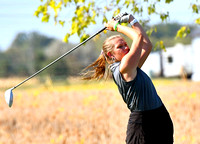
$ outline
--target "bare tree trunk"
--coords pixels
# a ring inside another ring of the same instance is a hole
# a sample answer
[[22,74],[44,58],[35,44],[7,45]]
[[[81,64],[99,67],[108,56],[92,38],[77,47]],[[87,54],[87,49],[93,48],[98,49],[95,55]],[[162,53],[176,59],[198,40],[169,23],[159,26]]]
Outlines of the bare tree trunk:
[[163,68],[163,59],[162,50],[159,51],[160,61],[160,77],[164,77]]

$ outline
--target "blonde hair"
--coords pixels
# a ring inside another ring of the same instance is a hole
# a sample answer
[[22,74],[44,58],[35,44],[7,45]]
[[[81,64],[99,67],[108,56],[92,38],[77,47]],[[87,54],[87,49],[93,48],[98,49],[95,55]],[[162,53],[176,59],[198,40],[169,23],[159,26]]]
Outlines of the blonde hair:
[[83,73],[83,79],[86,80],[90,80],[94,79],[98,80],[102,79],[106,74],[107,77],[109,72],[106,68],[108,64],[109,65],[115,62],[115,61],[111,60],[113,59],[107,55],[108,52],[112,52],[112,51],[114,47],[114,43],[113,45],[110,41],[117,38],[121,38],[123,39],[121,35],[116,35],[112,36],[108,38],[104,41],[102,51],[100,55],[97,59],[96,61],[95,61],[84,69],[83,71],[88,71],[85,73]]

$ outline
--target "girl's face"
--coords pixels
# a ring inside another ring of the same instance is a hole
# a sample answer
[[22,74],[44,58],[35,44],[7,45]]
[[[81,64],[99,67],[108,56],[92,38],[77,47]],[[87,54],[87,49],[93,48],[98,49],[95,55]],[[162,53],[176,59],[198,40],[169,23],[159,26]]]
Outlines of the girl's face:
[[121,38],[116,38],[111,41],[111,42],[114,46],[112,52],[109,54],[111,55],[107,54],[112,58],[113,57],[115,57],[116,61],[121,61],[122,59],[129,51],[130,50],[126,42]]

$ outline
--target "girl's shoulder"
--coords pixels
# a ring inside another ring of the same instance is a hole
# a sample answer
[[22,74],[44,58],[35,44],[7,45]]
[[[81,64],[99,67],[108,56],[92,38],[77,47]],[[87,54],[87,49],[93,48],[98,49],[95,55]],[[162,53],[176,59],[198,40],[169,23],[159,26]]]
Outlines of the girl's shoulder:
[[109,66],[109,67],[112,73],[116,70],[116,68],[120,66],[120,62],[116,62],[112,64]]

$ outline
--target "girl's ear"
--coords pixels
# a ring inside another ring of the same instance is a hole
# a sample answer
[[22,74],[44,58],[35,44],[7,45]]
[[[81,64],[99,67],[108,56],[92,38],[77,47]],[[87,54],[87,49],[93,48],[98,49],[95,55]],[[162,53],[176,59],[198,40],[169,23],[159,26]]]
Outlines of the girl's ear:
[[110,57],[112,56],[111,52],[107,52],[108,57],[112,58]]

